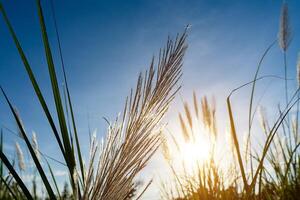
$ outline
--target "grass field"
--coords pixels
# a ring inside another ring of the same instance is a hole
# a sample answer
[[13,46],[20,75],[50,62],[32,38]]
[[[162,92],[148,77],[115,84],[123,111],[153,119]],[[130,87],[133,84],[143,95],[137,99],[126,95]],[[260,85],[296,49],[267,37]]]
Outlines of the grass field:
[[[186,27],[182,33],[173,38],[169,37],[165,45],[151,61],[146,71],[138,76],[136,85],[124,100],[123,111],[113,120],[107,120],[107,131],[104,137],[98,138],[92,133],[86,138],[89,142],[89,158],[84,160],[81,142],[78,135],[78,123],[73,105],[66,72],[54,10],[52,8],[60,63],[54,62],[54,51],[51,47],[44,16],[44,11],[40,0],[36,0],[36,5],[46,64],[51,85],[51,91],[44,91],[38,81],[39,74],[35,73],[25,52],[4,5],[0,4],[1,17],[11,37],[38,101],[36,106],[40,108],[51,130],[52,143],[57,145],[63,161],[60,161],[39,150],[38,134],[27,132],[21,116],[4,87],[0,86],[2,97],[10,111],[7,115],[12,115],[18,129],[14,130],[1,129],[0,152],[0,199],[95,199],[112,200],[141,199],[154,180],[137,181],[137,177],[156,154],[162,153],[170,175],[168,180],[162,180],[160,186],[160,195],[157,199],[191,200],[230,199],[299,199],[300,191],[300,156],[298,148],[300,144],[299,127],[299,112],[300,58],[296,66],[298,70],[294,77],[296,89],[289,88],[287,56],[292,39],[292,31],[289,19],[288,5],[284,2],[281,9],[280,25],[277,39],[266,48],[258,62],[256,73],[248,77],[251,81],[237,87],[227,96],[226,103],[228,125],[227,130],[220,129],[218,125],[223,119],[219,119],[215,97],[204,96],[200,99],[193,92],[191,102],[183,102],[182,110],[176,122],[181,129],[179,135],[167,130],[163,120],[172,102],[180,92],[184,58],[188,45],[187,39],[191,26]],[[271,78],[284,83],[284,102],[267,112],[273,116],[267,115],[263,105],[256,104],[258,97],[258,82]],[[265,58],[272,48],[281,48],[284,72],[283,76],[261,75],[261,69]],[[234,95],[244,88],[249,88],[248,106],[243,109],[247,111],[247,126],[243,142],[237,128],[240,124],[239,113],[232,102]],[[54,160],[66,168],[68,178],[62,189],[58,181],[51,164]],[[15,156],[10,155],[4,151],[5,138],[8,132],[19,140],[15,144]],[[44,96],[46,92],[51,92],[54,108],[50,107]],[[30,184],[24,181],[25,175],[30,175],[32,180]],[[59,80],[58,69],[63,72],[63,80]],[[25,159],[30,159],[31,166],[26,165]],[[22,149],[20,142],[27,148]],[[63,88],[58,84],[63,81]]]

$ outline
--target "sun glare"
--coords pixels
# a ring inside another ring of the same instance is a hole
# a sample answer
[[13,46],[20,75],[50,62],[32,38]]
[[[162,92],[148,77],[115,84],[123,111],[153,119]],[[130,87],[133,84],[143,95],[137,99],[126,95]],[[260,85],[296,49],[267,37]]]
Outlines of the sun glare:
[[207,161],[210,155],[210,146],[208,143],[208,141],[198,140],[196,142],[192,142],[184,143],[182,146],[181,154],[185,163],[188,168],[192,168],[196,167],[197,163],[199,164],[203,164],[206,160]]
[[211,142],[208,137],[207,138],[205,134],[195,134],[196,137],[189,141],[183,141],[178,145],[180,145],[180,149],[179,156],[180,161],[184,163],[185,170],[192,172],[199,166],[203,166],[210,159],[211,155],[211,146],[212,146]]

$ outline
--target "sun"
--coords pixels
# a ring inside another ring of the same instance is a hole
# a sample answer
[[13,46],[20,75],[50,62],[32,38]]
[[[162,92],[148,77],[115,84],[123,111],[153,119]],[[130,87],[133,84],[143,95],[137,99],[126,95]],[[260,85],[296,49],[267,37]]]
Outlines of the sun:
[[209,149],[208,145],[202,142],[201,143],[186,143],[186,144],[182,146],[182,154],[183,160],[186,166],[189,170],[192,170],[196,168],[198,166],[196,165],[201,165],[205,163],[208,160],[209,156]]
[[193,140],[186,142],[181,143],[180,146],[180,153],[179,151],[181,161],[183,161],[186,170],[190,171],[191,172],[197,169],[197,167],[204,165],[210,158],[211,156],[211,144],[208,138],[198,136],[198,137]]

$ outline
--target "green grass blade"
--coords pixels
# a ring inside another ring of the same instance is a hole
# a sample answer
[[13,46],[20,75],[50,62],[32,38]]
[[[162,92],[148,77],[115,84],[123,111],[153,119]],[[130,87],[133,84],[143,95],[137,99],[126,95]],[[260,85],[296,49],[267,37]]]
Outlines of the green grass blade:
[[47,191],[50,198],[54,200],[56,199],[56,197],[53,191],[45,173],[38,159],[30,142],[27,136],[21,121],[18,115],[14,109],[12,105],[4,91],[2,87],[0,85],[0,88],[6,100],[15,119],[19,129],[22,134],[24,140],[31,155],[37,169],[42,179]]
[[78,157],[81,170],[82,179],[84,180],[85,179],[84,174],[84,169],[82,155],[79,142],[76,125],[75,120],[72,103],[71,100],[69,88],[66,74],[64,61],[62,51],[59,33],[58,30],[57,22],[55,12],[53,0],[51,0],[51,7],[53,19],[55,27],[56,36],[58,45],[59,52],[61,64],[64,78],[66,93],[68,104],[67,106],[70,108],[70,112],[72,123],[75,139],[77,151],[77,155]]
[[20,187],[24,194],[28,200],[33,200],[33,198],[30,193],[26,186],[19,176],[17,172],[16,172],[11,164],[1,149],[0,154],[0,158],[3,162],[16,181],[17,183]]
[[66,157],[65,155],[65,151],[60,138],[56,127],[53,119],[51,115],[45,100],[39,87],[29,63],[24,52],[18,39],[9,20],[2,4],[0,2],[0,10],[4,19],[5,22],[16,46],[19,54],[22,60],[24,66],[26,70],[33,87],[34,90],[43,109],[49,123],[52,129],[61,151],[64,157]]
[[64,71],[65,82],[66,84],[66,89],[68,101],[68,103],[70,110],[71,117],[72,123],[75,139],[76,144],[77,152],[78,157],[81,170],[82,179],[84,180],[85,179],[84,174],[84,169],[82,155],[80,147],[80,145],[78,137],[76,125],[75,120],[72,104],[68,87],[65,73]]
[[[62,138],[65,150],[66,156],[66,160],[71,176],[74,172],[76,163],[74,155],[72,151],[69,135],[66,122],[64,111],[61,98],[57,79],[54,65],[50,46],[48,39],[48,37],[45,23],[42,9],[40,0],[36,0],[38,9],[38,13],[39,17],[41,31],[43,40],[46,57],[47,61],[50,78],[51,80],[53,96],[54,96],[55,105],[59,122],[61,131]],[[74,186],[74,182],[72,182],[73,187]]]
[[55,178],[54,174],[50,165],[46,158],[44,157],[45,160],[49,169],[51,176],[55,186],[56,191],[59,197],[60,200],[61,198],[61,197],[58,187],[57,182]]

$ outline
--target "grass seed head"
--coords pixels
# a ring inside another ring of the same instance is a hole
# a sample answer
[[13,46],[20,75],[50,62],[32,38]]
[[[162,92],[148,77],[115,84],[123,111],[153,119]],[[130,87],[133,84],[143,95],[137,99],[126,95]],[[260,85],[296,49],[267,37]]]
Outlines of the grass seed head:
[[26,167],[24,159],[24,155],[20,146],[18,142],[15,143],[15,144],[18,161],[18,164],[19,168],[21,171],[25,171]]
[[289,21],[289,17],[288,6],[286,2],[284,2],[281,9],[280,24],[278,36],[278,39],[279,45],[282,50],[282,51],[286,52],[290,44],[291,40],[291,29]]
[[32,135],[32,139],[33,147],[35,153],[38,159],[40,160],[40,156],[39,147],[38,145],[36,133],[33,131]]

